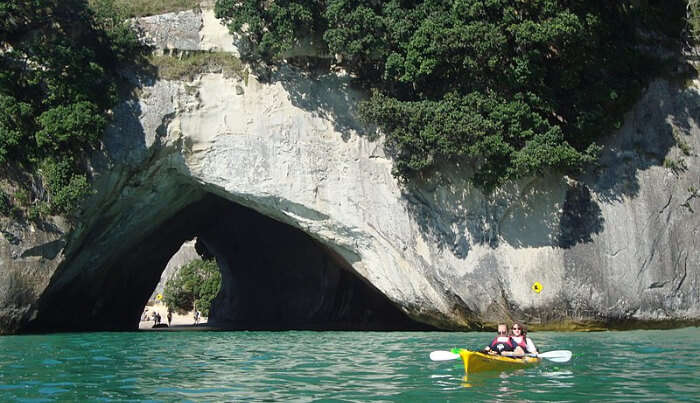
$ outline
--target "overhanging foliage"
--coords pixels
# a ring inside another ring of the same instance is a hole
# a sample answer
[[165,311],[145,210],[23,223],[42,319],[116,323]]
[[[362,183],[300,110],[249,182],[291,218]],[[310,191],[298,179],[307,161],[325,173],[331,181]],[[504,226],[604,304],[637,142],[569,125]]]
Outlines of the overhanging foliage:
[[306,38],[324,38],[327,54],[340,55],[339,64],[359,77],[372,91],[371,99],[361,105],[361,117],[380,126],[386,134],[388,146],[396,153],[396,174],[405,179],[435,168],[444,160],[472,167],[474,182],[489,190],[507,180],[541,173],[549,168],[571,173],[596,160],[596,140],[621,125],[623,114],[636,99],[658,65],[640,51],[640,31],[654,29],[647,23],[655,20],[663,33],[673,36],[675,22],[680,29],[685,2],[677,0],[665,2],[594,2],[582,0],[392,0],[388,1],[358,0],[277,0],[272,2],[252,0],[217,0],[216,15],[228,23],[231,30],[244,34],[255,46],[252,57],[273,62]]
[[0,122],[0,165],[19,167],[30,172],[38,171],[44,179],[48,192],[47,201],[32,197],[35,211],[72,215],[81,201],[91,191],[85,172],[85,153],[97,145],[109,118],[109,111],[117,99],[117,67],[127,61],[131,62],[138,49],[135,35],[126,25],[124,18],[109,8],[112,0],[101,0],[97,13],[92,11],[83,0],[33,0],[4,2],[0,4]]

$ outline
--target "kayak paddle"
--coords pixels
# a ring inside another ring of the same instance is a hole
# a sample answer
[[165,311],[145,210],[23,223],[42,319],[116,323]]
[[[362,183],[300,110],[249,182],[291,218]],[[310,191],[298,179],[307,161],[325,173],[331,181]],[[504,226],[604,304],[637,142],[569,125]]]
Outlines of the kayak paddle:
[[554,362],[561,363],[568,362],[571,358],[572,352],[568,350],[554,350],[556,351],[551,351],[543,353],[536,355],[538,357],[547,359]]
[[434,361],[443,361],[456,359],[460,358],[460,355],[447,351],[434,351],[430,353],[430,359]]
[[[549,360],[554,362],[561,363],[568,362],[572,356],[572,352],[568,350],[556,350],[534,355],[535,356]],[[434,361],[443,361],[452,360],[460,358],[460,355],[449,351],[441,351],[437,350],[430,353],[430,359]]]

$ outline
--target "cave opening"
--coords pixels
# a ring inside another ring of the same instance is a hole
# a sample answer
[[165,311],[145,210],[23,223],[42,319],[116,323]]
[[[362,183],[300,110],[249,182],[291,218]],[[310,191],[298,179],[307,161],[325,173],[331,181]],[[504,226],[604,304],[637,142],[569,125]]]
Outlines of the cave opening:
[[212,298],[216,296],[221,288],[221,271],[213,257],[206,255],[196,237],[182,244],[176,253],[171,257],[161,275],[158,283],[148,299],[140,320],[139,329],[192,326],[206,326]]
[[209,318],[209,325],[214,328],[228,330],[433,330],[430,326],[411,319],[376,288],[359,276],[345,259],[328,247],[299,229],[266,216],[254,210],[208,192],[204,197],[180,210],[151,231],[129,235],[130,241],[113,247],[113,252],[99,261],[75,262],[79,270],[68,279],[62,278],[58,272],[40,301],[39,308],[29,324],[29,331],[66,331],[133,330],[138,328],[145,307],[155,289],[168,262],[185,241],[197,238],[197,252],[202,256],[215,258],[221,272],[222,281],[221,290],[212,303]]

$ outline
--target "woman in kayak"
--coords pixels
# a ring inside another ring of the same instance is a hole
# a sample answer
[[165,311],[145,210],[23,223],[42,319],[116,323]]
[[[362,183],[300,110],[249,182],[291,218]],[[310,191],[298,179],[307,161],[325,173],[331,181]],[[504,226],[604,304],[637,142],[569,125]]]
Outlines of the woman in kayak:
[[538,351],[534,343],[527,335],[527,331],[525,327],[520,323],[517,322],[513,324],[511,338],[516,345],[516,346],[513,352],[513,356],[521,356],[527,354],[537,354]]

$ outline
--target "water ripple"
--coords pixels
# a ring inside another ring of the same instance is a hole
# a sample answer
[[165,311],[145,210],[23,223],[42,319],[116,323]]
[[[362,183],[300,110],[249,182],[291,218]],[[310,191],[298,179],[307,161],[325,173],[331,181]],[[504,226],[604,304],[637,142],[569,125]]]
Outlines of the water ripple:
[[[76,334],[0,337],[0,401],[68,400],[213,401],[488,401],[693,401],[700,393],[697,380],[700,376],[700,363],[689,358],[700,354],[700,332],[697,327],[679,330],[588,333],[530,333],[542,351],[566,349],[574,351],[574,358],[567,364],[544,362],[536,367],[505,373],[485,373],[465,379],[461,361],[433,362],[427,358],[431,350],[444,350],[456,346],[478,348],[492,337],[487,333],[397,332],[154,332]],[[682,349],[660,341],[683,340]]]

